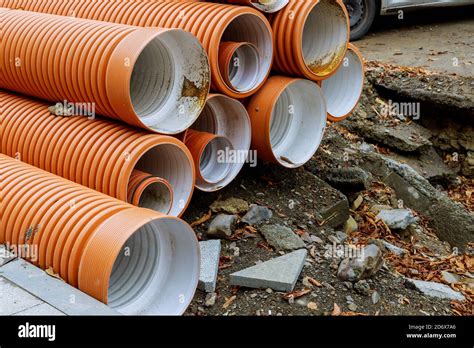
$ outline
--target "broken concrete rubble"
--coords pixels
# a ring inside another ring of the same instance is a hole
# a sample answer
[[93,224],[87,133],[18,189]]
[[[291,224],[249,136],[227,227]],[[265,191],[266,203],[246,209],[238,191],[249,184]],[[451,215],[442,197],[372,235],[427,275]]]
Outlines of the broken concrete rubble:
[[233,197],[223,200],[218,200],[212,203],[210,207],[212,212],[219,213],[238,214],[247,212],[249,208],[249,204],[245,200],[238,198]]
[[384,221],[390,229],[400,230],[404,230],[410,225],[417,222],[416,218],[413,214],[411,210],[405,209],[392,209],[388,210],[382,210],[378,213],[376,217]]
[[207,235],[213,238],[228,238],[232,235],[233,229],[238,217],[234,215],[219,214],[212,220],[208,228]]
[[270,225],[261,226],[260,231],[267,241],[269,245],[273,247],[278,250],[293,250],[303,248],[305,247],[305,244],[301,238],[297,235],[289,228],[285,226],[274,224]]
[[288,292],[293,290],[300,273],[303,267],[307,253],[306,249],[302,249],[267,261],[234,273],[230,275],[230,283],[233,285],[254,288],[270,288],[277,291],[283,291]]
[[445,299],[456,300],[461,301],[465,300],[464,295],[452,289],[447,285],[435,282],[410,279],[406,278],[406,286],[414,288],[429,296]]
[[266,221],[272,218],[273,214],[271,210],[269,208],[262,206],[252,204],[251,206],[250,204],[250,208],[248,211],[243,217],[241,221],[250,225],[254,225],[259,223],[263,221]]
[[355,257],[349,257],[342,260],[337,271],[337,277],[341,280],[355,282],[359,280],[371,277],[379,271],[383,264],[383,255],[381,250],[376,244],[369,244],[360,251],[360,254]]

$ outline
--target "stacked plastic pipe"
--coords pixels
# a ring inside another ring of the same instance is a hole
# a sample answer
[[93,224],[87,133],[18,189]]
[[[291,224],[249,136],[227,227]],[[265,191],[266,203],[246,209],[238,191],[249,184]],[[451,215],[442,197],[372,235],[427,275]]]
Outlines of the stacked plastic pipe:
[[[341,0],[225,0],[219,1],[165,0],[0,0],[3,54],[0,58],[0,95],[2,114],[0,141],[0,166],[4,191],[0,242],[37,245],[41,252],[38,267],[51,268],[69,283],[125,314],[182,314],[191,300],[196,287],[199,265],[199,251],[193,231],[180,217],[190,202],[194,189],[208,192],[223,189],[236,178],[253,150],[261,160],[292,168],[300,167],[313,157],[322,140],[327,121],[336,122],[347,118],[356,107],[362,91],[364,71],[361,53],[350,43],[348,14]],[[25,231],[38,230],[32,237]]]

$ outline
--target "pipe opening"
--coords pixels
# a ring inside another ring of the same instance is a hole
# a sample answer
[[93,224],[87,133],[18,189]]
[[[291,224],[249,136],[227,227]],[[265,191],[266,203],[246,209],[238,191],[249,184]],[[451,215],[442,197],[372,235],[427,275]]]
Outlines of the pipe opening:
[[258,72],[260,64],[260,59],[259,54],[255,46],[250,44],[245,44],[238,47],[234,52],[229,63],[229,74],[228,78],[229,82],[234,89],[240,92],[245,92],[250,90],[256,86],[256,81],[258,77]]
[[194,164],[185,151],[176,144],[166,143],[156,146],[145,153],[136,164],[135,169],[142,171],[166,180],[169,182],[172,188],[173,196],[172,205],[169,214],[173,216],[177,216],[181,214],[185,208],[192,194],[194,185]]
[[164,181],[156,181],[158,182],[153,182],[146,187],[141,194],[138,206],[154,210],[160,212],[164,214],[168,214],[172,208],[173,195],[171,187],[167,185]]
[[204,105],[209,89],[210,70],[206,53],[197,39],[190,34],[180,30],[169,30],[155,37],[141,52],[133,68],[130,84],[130,92],[132,104],[137,115],[146,126],[164,134],[175,134],[183,131],[191,125],[199,115]]
[[324,130],[326,123],[326,106],[324,98],[320,88],[313,82],[306,80],[298,79],[293,82],[282,92],[274,106],[272,113],[270,125],[270,140],[273,153],[278,162],[285,167],[294,168],[302,165],[308,161],[315,153],[322,139]]
[[289,0],[256,0],[251,2],[254,7],[263,12],[269,13],[273,13],[278,11],[280,10],[288,4]]
[[335,118],[342,118],[349,114],[357,104],[362,90],[364,77],[363,64],[358,55],[353,50],[348,49],[346,53],[344,61],[336,73],[326,80],[322,81],[322,89],[326,98],[328,110],[328,113]]
[[232,145],[230,141],[224,137],[219,136],[211,140],[206,146],[201,155],[199,165],[201,175],[204,180],[209,183],[217,183],[221,181],[229,174],[232,164],[226,160],[225,156],[226,150],[232,150]]
[[[252,91],[264,82],[271,68],[273,49],[273,40],[271,32],[259,16],[252,14],[242,14],[233,19],[228,25],[223,34],[221,41],[236,42],[244,42],[253,44],[256,49],[259,60],[258,66],[255,68],[255,63],[247,64],[246,69],[252,69],[247,72],[243,73],[244,79],[239,84],[237,80],[238,92],[245,92]],[[245,48],[246,52],[242,52],[241,56],[249,57],[249,62],[256,58],[250,58],[255,55]],[[221,76],[225,76],[225,72],[220,70]]]
[[302,52],[305,63],[312,72],[319,76],[324,76],[330,73],[336,69],[342,60],[346,49],[349,37],[347,26],[348,26],[348,19],[341,5],[333,0],[320,0],[311,10],[305,21],[302,38]]
[[114,263],[110,278],[108,290],[108,305],[123,314],[136,315],[140,314],[159,315],[178,315],[183,313],[193,297],[199,272],[199,263],[194,262],[199,258],[194,232],[182,221],[171,218],[161,218],[150,222],[141,227],[130,237],[122,248]]

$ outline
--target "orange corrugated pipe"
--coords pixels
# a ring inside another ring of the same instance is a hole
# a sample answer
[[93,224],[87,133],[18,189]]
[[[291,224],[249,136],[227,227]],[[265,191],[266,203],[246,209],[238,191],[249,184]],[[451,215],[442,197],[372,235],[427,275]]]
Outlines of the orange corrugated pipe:
[[216,185],[212,191],[225,187],[220,183],[227,182],[228,176],[233,173],[231,170],[233,166],[229,161],[226,161],[225,154],[234,151],[233,146],[229,139],[224,136],[189,129],[186,132],[184,141],[191,153],[194,159],[196,174],[196,187],[200,188],[204,188],[209,185]]
[[252,6],[261,11],[267,13],[272,13],[276,12],[280,10],[288,4],[289,0],[214,0],[214,2],[218,2],[231,4],[236,5],[243,5]]
[[[5,0],[2,6],[12,8],[21,8],[25,10],[47,13],[133,25],[150,27],[180,28],[190,32],[196,36],[201,42],[208,54],[211,67],[212,85],[213,89],[235,98],[244,98],[251,95],[262,86],[270,71],[273,57],[272,31],[270,25],[264,15],[258,11],[246,6],[235,6],[220,4],[189,1],[167,1],[153,0],[149,1],[107,0],[88,1],[64,0]],[[249,42],[257,46],[260,56],[260,63],[257,77],[253,86],[247,90],[238,91],[226,84],[219,68],[219,49],[222,41],[239,42]]]
[[133,205],[151,209],[162,213],[167,214],[171,211],[173,199],[173,190],[171,184],[166,180],[138,170],[134,169],[128,184],[128,202]]
[[2,223],[0,229],[0,243],[7,242],[11,245],[36,247],[38,259],[26,258],[43,269],[51,269],[68,283],[124,314],[146,314],[175,315],[183,313],[193,297],[199,277],[199,247],[194,233],[187,223],[177,218],[169,217],[150,210],[136,207],[44,171],[0,153],[0,169],[2,177]]
[[328,120],[335,122],[341,121],[349,116],[357,105],[363,90],[364,78],[364,64],[362,55],[355,45],[349,44],[343,61],[336,73],[327,79],[319,82],[326,99],[328,108]]
[[327,115],[326,103],[320,87],[314,82],[304,79],[279,76],[271,76],[265,84],[250,100],[247,105],[252,125],[252,148],[257,151],[258,157],[266,161],[276,163],[288,168],[295,168],[301,166],[311,159],[318,148],[322,139],[326,123]]
[[206,53],[196,38],[184,31],[175,29],[139,28],[117,24],[15,10],[1,9],[3,54],[0,58],[2,77],[0,87],[54,102],[64,101],[83,105],[87,102],[90,109],[99,114],[125,122],[131,125],[166,134],[176,134],[188,128],[198,116],[204,105],[209,89],[209,67]]
[[85,117],[61,117],[52,115],[48,109],[47,104],[0,90],[0,98],[2,102],[2,127],[0,127],[0,152],[65,178],[127,202],[128,184],[133,170],[137,169],[168,181],[173,188],[174,198],[170,214],[176,216],[181,215],[188,205],[192,195],[195,182],[194,163],[190,152],[182,142],[173,137],[153,134],[102,119],[89,119]]
[[270,20],[273,28],[275,53],[274,69],[279,72],[292,75],[305,77],[314,81],[322,80],[332,75],[342,62],[349,41],[350,33],[349,19],[347,11],[341,0],[290,0],[289,4],[280,11],[272,15]]

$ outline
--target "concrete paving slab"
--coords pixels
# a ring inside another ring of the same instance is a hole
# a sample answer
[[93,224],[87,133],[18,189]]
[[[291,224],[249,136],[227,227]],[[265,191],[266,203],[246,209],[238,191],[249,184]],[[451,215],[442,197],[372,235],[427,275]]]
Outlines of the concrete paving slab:
[[[118,312],[110,308],[101,302],[60,280],[47,275],[43,270],[21,259],[16,259],[1,267],[0,268],[0,275],[46,303],[67,315],[119,315]],[[28,305],[15,311],[16,312],[32,307],[32,305]],[[4,305],[0,299],[0,308]],[[40,302],[34,304],[40,304]]]
[[301,249],[290,253],[270,260],[234,273],[230,275],[230,282],[232,285],[243,286],[253,288],[270,288],[277,291],[292,291],[301,272],[306,258],[307,253],[306,249]]
[[61,312],[47,303],[43,303],[35,306],[20,312],[13,314],[16,316],[64,316],[65,314]]
[[221,240],[209,240],[199,242],[201,257],[200,275],[198,285],[198,289],[207,292],[214,292],[216,287],[220,255],[221,247]]
[[10,281],[4,277],[0,276],[0,315],[11,315],[28,309],[35,306],[39,305],[43,303],[43,301],[27,292]]
[[16,257],[13,253],[9,252],[4,245],[0,245],[0,267],[9,262],[14,260]]

